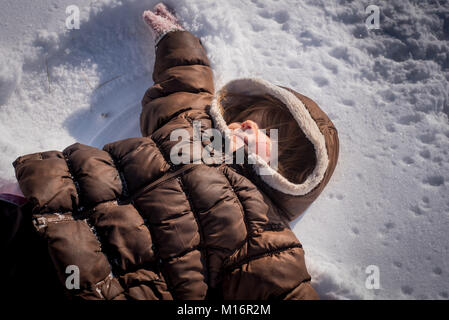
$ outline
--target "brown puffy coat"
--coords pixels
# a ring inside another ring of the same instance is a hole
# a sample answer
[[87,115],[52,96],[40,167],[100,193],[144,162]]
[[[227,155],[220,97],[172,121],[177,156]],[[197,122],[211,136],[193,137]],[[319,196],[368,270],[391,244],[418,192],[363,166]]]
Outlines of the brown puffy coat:
[[73,264],[79,268],[80,288],[66,291],[70,296],[91,299],[196,299],[214,298],[235,299],[314,299],[318,297],[310,284],[310,277],[306,269],[302,246],[289,227],[289,222],[303,212],[319,194],[330,179],[338,157],[338,142],[337,133],[332,123],[313,101],[292,91],[272,85],[259,79],[242,79],[231,82],[225,89],[253,92],[262,91],[272,94],[287,104],[316,149],[317,167],[303,185],[290,184],[281,176],[258,176],[258,170],[264,165],[210,164],[203,163],[194,165],[174,164],[170,159],[170,150],[177,142],[170,139],[172,130],[183,128],[193,133],[193,121],[201,121],[201,131],[214,127],[227,132],[215,100],[212,70],[200,40],[188,32],[177,31],[167,34],[158,44],[153,78],[155,83],[146,93],[142,101],[141,130],[143,137],[127,139],[106,145],[102,150],[76,143],[62,151],[41,152],[20,157],[13,163],[20,186],[29,201],[35,228],[48,245],[48,251],[60,280],[63,285],[69,275],[67,267]]

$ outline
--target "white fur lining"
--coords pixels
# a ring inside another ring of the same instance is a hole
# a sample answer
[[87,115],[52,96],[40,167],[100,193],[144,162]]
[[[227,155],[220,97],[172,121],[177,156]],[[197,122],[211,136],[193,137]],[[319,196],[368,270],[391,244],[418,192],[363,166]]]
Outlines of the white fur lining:
[[[311,141],[315,150],[317,162],[313,172],[307,178],[302,184],[296,184],[291,182],[272,168],[260,157],[256,154],[252,153],[248,154],[249,159],[253,160],[255,170],[261,177],[263,181],[273,188],[286,194],[295,195],[306,195],[316,187],[322,180],[327,169],[329,161],[324,137],[320,130],[301,100],[297,98],[294,94],[287,90],[272,84],[265,80],[257,78],[241,78],[229,82],[220,90],[225,90],[229,92],[236,92],[253,95],[266,93],[276,98],[286,105],[290,111],[307,138]],[[210,112],[216,128],[222,132],[222,134],[229,136],[231,131],[227,126],[217,101],[218,91],[212,102]],[[262,169],[270,174],[259,174]]]

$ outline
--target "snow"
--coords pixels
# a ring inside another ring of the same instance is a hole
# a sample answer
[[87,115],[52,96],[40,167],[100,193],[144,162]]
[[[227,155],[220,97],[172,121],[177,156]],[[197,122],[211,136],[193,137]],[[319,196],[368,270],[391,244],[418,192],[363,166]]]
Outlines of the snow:
[[9,53],[5,52],[0,55],[4,58],[0,62],[0,105],[6,104],[6,103],[14,91],[21,80],[21,64],[13,59]]
[[[329,1],[319,0],[295,1],[285,0],[219,1],[167,1],[176,11],[186,28],[202,38],[213,66],[217,88],[233,78],[255,76],[290,87],[314,99],[328,114],[338,128],[341,146],[339,163],[331,182],[317,201],[292,226],[305,248],[307,262],[314,284],[322,298],[347,299],[449,299],[449,200],[448,196],[449,176],[448,152],[449,148],[449,5],[447,1]],[[143,92],[152,84],[151,73],[154,60],[153,41],[141,18],[141,12],[153,6],[157,1],[105,0],[16,1],[2,0],[0,14],[0,176],[9,181],[15,180],[11,163],[18,155],[50,149],[61,149],[76,141],[101,147],[106,143],[128,137],[139,136],[138,119]],[[66,7],[74,4],[80,7],[81,25],[79,30],[65,29]],[[380,7],[380,30],[367,30],[365,9],[370,3]],[[365,269],[372,264],[379,268],[380,289],[367,289]]]

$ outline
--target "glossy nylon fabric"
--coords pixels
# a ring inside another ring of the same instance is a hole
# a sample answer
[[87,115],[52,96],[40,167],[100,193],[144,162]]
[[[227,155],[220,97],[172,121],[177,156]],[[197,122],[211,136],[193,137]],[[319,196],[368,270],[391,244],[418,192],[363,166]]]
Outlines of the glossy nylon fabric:
[[[214,94],[213,78],[208,58],[200,40],[188,32],[176,31],[166,35],[157,45],[155,66],[153,76],[154,84],[144,95],[140,120],[142,136],[107,144],[102,150],[77,143],[61,151],[47,151],[19,157],[13,164],[22,191],[28,200],[35,228],[40,237],[46,240],[50,257],[61,283],[66,284],[68,267],[75,266],[79,269],[80,289],[67,289],[67,294],[72,298],[93,299],[312,299],[318,298],[310,283],[310,277],[306,269],[302,246],[287,224],[315,199],[318,194],[313,194],[307,203],[299,197],[285,196],[285,206],[278,206],[277,192],[263,185],[248,165],[208,164],[186,165],[170,162],[170,150],[178,141],[170,141],[170,134],[176,129],[185,129],[190,134],[192,147],[193,121],[200,121],[202,133],[213,126],[208,110]],[[294,201],[306,203],[295,210]],[[316,188],[321,192],[328,179]],[[335,150],[335,144],[330,144],[327,150]],[[332,126],[329,120],[326,130]]]

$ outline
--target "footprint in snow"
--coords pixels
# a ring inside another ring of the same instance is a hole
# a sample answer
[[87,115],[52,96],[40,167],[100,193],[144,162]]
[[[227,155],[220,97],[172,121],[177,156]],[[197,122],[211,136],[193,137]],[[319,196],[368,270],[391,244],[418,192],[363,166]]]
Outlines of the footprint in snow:
[[407,295],[411,295],[412,294],[414,290],[411,286],[405,285],[401,287],[402,292]]
[[404,156],[406,157],[402,158],[402,160],[405,164],[410,165],[414,163],[415,162],[413,158],[409,156]]
[[438,187],[444,185],[444,177],[440,175],[436,175],[434,176],[429,176],[423,180],[423,183],[427,185]]
[[328,78],[327,80],[326,78],[319,76],[315,77],[313,79],[317,85],[321,87],[326,86],[329,84]]
[[422,158],[426,159],[430,159],[431,155],[429,151],[430,150],[425,149],[421,151],[420,150],[419,154]]
[[419,114],[415,113],[416,114],[405,115],[407,116],[402,116],[398,119],[397,123],[403,125],[409,125],[414,124],[420,121],[421,121],[421,117]]

